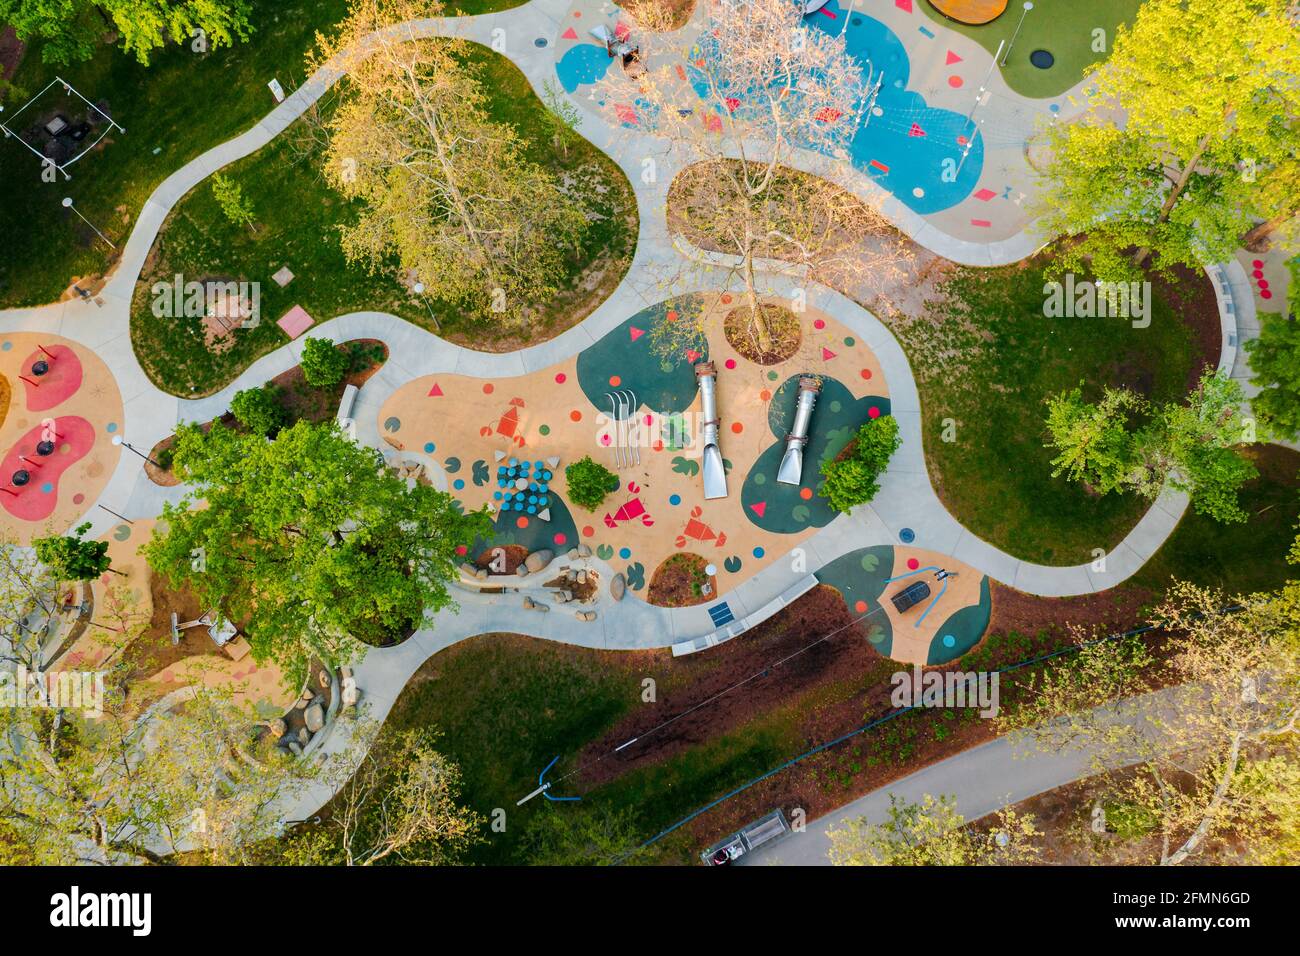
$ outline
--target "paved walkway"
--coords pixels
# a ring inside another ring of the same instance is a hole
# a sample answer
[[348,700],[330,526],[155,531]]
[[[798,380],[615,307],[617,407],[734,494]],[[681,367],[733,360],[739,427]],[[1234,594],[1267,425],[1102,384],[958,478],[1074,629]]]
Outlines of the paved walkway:
[[[742,859],[745,865],[830,865],[831,829],[842,829],[849,820],[863,819],[875,825],[887,820],[892,797],[907,802],[920,802],[926,797],[954,796],[957,812],[969,822],[1096,773],[1096,749],[1067,749],[1045,752],[1006,735],[939,762],[862,797],[825,816],[809,822],[804,833],[795,833]],[[1114,721],[1138,728],[1152,738],[1161,733],[1149,720],[1150,714],[1169,719],[1182,688],[1171,688],[1130,699],[1117,706],[1107,705]]]
[[[865,545],[895,542],[902,527],[914,529],[916,545],[960,560],[1015,588],[1034,594],[1056,596],[1094,592],[1118,585],[1151,557],[1176,526],[1188,503],[1185,496],[1167,491],[1102,563],[1053,568],[1022,561],[977,538],[950,515],[934,493],[923,458],[920,399],[905,354],[888,329],[866,310],[829,289],[815,287],[811,303],[855,331],[880,359],[904,440],[873,503],[833,522],[806,542],[807,570],[794,571],[787,562],[774,563],[727,594],[738,618],[759,608],[803,577],[842,554]],[[320,323],[312,332],[339,340],[374,337],[389,345],[390,360],[363,388],[355,410],[359,440],[380,448],[377,415],[388,395],[413,377],[440,372],[500,378],[542,368],[579,352],[645,306],[700,288],[680,284],[663,289],[659,276],[679,272],[680,254],[668,233],[663,212],[669,183],[684,163],[661,141],[611,126],[585,111],[578,131],[620,163],[635,189],[641,214],[638,250],[627,276],[608,299],[583,322],[550,341],[503,356],[466,350],[386,313],[358,312]],[[327,66],[245,133],[208,151],[165,180],[147,200],[103,295],[103,307],[77,300],[0,313],[0,331],[39,330],[61,334],[94,350],[114,371],[124,402],[124,438],[145,450],[174,431],[179,422],[205,422],[224,412],[236,390],[258,385],[298,363],[302,342],[292,342],[258,360],[219,394],[189,401],[161,393],[145,376],[130,346],[130,299],[143,263],[168,212],[186,193],[217,170],[267,144],[316,101],[338,78]],[[594,647],[621,648],[664,646],[713,631],[705,606],[664,610],[636,600],[600,601],[597,622],[580,626],[563,614],[534,614],[467,592],[457,615],[446,613],[399,648],[372,651],[357,670],[358,683],[377,716],[382,717],[413,671],[430,655],[463,637],[490,631],[512,631]],[[522,7],[485,16],[419,21],[412,25],[416,36],[456,35],[488,45],[504,35],[505,54],[522,70],[537,93],[554,74],[553,53],[534,44],[539,37],[554,43],[567,0],[536,0]],[[1040,244],[1027,230],[994,243],[976,243],[949,236],[894,200],[885,202],[884,213],[919,244],[955,262],[985,266],[1019,261]],[[130,518],[151,518],[185,489],[156,487],[144,475],[139,458],[124,454],[98,502]],[[763,279],[772,294],[789,294],[793,281],[776,269]],[[99,508],[88,511],[94,535],[104,535],[117,521]],[[1225,341],[1236,343],[1235,314],[1224,308]],[[647,184],[640,175],[644,158],[655,158],[658,174]],[[824,168],[824,157],[804,155],[800,163],[810,169]],[[864,193],[877,187],[864,180],[852,184]],[[346,734],[337,734],[326,745],[344,746]],[[1224,349],[1228,369],[1237,355]]]

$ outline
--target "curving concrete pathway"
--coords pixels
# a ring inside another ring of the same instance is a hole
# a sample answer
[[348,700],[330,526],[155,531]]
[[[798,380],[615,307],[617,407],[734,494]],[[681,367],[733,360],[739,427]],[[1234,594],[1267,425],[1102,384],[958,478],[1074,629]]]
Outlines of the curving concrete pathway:
[[[906,356],[888,329],[872,314],[832,290],[817,286],[809,290],[810,302],[853,330],[881,361],[903,440],[874,502],[834,521],[802,544],[811,571],[863,545],[894,542],[901,527],[914,529],[916,545],[961,560],[1006,584],[1037,595],[1058,596],[1095,592],[1115,586],[1141,567],[1170,535],[1187,507],[1186,496],[1167,490],[1103,562],[1055,568],[1021,561],[975,536],[948,513],[933,491],[923,455],[921,404]],[[684,161],[658,139],[610,126],[584,110],[579,132],[618,161],[634,187],[641,213],[637,252],[625,279],[586,320],[550,341],[509,354],[480,353],[456,346],[387,313],[357,312],[317,324],[312,332],[337,339],[372,338],[386,342],[391,358],[361,391],[354,413],[360,441],[381,448],[377,417],[385,398],[411,378],[438,372],[500,377],[524,374],[576,354],[639,310],[677,294],[710,289],[703,281],[682,280],[666,288],[657,276],[680,273],[682,249],[674,245],[663,215],[669,185]],[[245,133],[206,152],[165,180],[146,201],[99,306],[77,300],[0,313],[0,331],[39,330],[60,334],[97,352],[114,371],[124,402],[124,438],[144,450],[174,431],[178,423],[206,421],[225,412],[235,391],[260,384],[299,362],[301,339],[260,358],[217,395],[188,401],[160,392],[145,376],[130,345],[130,302],[138,274],[167,214],[184,195],[214,172],[264,146],[306,110],[339,78],[326,66]],[[457,613],[446,612],[398,648],[372,651],[356,669],[357,681],[376,716],[383,717],[415,669],[433,653],[469,635],[510,630],[591,647],[626,648],[665,646],[713,631],[706,607],[659,609],[637,600],[599,601],[597,622],[580,625],[565,613],[534,614],[467,591]],[[490,46],[497,35],[506,37],[505,54],[523,71],[538,94],[555,73],[551,50],[535,46],[534,38],[556,39],[566,0],[534,0],[524,6],[484,16],[418,21],[393,28],[415,37],[458,36]],[[1041,245],[1028,231],[991,244],[970,243],[945,234],[896,201],[887,200],[882,210],[901,230],[932,252],[961,263],[985,266],[1019,261]],[[98,502],[130,518],[155,517],[165,500],[179,498],[184,488],[162,489],[149,482],[137,457],[124,454]],[[777,561],[727,594],[738,618],[759,609],[807,575]],[[1221,308],[1226,346],[1220,367],[1233,368],[1237,333],[1233,309]],[[773,263],[763,282],[770,294],[789,294],[796,282]],[[117,521],[93,504],[87,515],[95,535],[104,535]],[[329,795],[311,791],[286,818],[306,816]],[[859,176],[841,182],[866,197],[878,188]],[[330,733],[324,752],[347,746],[348,733]],[[811,170],[825,170],[825,158],[806,153],[800,164]],[[641,175],[645,158],[656,160],[657,175],[646,183]]]

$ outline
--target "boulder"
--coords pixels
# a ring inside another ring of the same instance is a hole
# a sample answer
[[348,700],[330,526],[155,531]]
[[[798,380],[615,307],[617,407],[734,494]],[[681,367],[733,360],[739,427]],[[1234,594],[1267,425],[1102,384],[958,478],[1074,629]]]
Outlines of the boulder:
[[296,756],[301,756],[303,752],[302,747],[297,741],[290,741],[288,745],[289,751]]
[[331,680],[329,672],[323,669],[318,676],[318,683],[321,689],[329,688],[331,684]]
[[626,593],[626,578],[622,572],[616,574],[611,578],[609,588],[611,597],[616,601],[621,601]]
[[468,562],[464,562],[459,565],[461,572],[469,576],[477,576],[478,568],[473,564]]
[[298,729],[297,738],[299,744],[304,746],[311,740],[311,735],[305,726]]
[[299,698],[294,705],[294,709],[299,710],[303,710],[310,704],[310,697],[306,698]]
[[525,595],[522,600],[522,606],[526,609],[533,609],[535,605],[534,600],[529,596]]
[[320,731],[324,725],[324,709],[318,704],[313,704],[304,712],[304,718],[307,730],[313,733]]
[[287,725],[283,718],[275,718],[269,722],[268,727],[272,735],[278,739],[283,737],[287,730]]
[[579,551],[576,547],[569,550],[566,557],[570,560],[576,560],[579,556]]
[[577,620],[585,622],[590,622],[596,619],[596,611],[581,611],[574,614]]
[[489,577],[489,572],[487,568],[479,568],[474,573],[475,578],[481,580],[485,580]]
[[593,554],[591,548],[585,544],[580,544],[577,549],[579,557],[589,557]]
[[541,570],[551,563],[554,557],[554,553],[546,548],[527,555],[523,566],[527,568],[527,573],[534,573]]
[[341,677],[345,681],[353,677],[353,671],[351,666],[342,666],[339,670]]
[[354,680],[344,684],[341,694],[341,699],[343,707],[355,707],[359,699],[359,691]]

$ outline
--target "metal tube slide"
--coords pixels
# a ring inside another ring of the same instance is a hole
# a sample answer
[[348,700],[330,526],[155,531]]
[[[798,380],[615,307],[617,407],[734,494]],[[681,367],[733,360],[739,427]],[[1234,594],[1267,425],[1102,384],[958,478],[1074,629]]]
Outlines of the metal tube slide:
[[701,396],[702,423],[701,428],[702,454],[702,473],[705,499],[726,498],[727,492],[726,475],[719,444],[719,419],[717,411],[716,386],[716,368],[712,361],[696,364],[695,369]]
[[799,485],[801,481],[803,458],[803,449],[808,439],[808,433],[812,415],[821,386],[820,380],[811,376],[802,376],[800,379],[794,420],[786,441],[786,449],[778,470],[777,482],[791,485]]

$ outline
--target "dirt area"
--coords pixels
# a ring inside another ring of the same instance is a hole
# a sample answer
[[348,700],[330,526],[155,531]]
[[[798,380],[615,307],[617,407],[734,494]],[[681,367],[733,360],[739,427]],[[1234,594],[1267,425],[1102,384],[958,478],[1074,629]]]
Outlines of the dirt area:
[[[811,690],[824,708],[799,703],[801,730],[816,736],[828,722],[837,729],[859,720],[864,706],[888,705],[888,693],[879,696],[873,690],[886,676],[901,666],[876,654],[835,589],[821,585],[787,609],[738,638],[704,654],[666,660],[649,671],[661,670],[657,705],[635,710],[603,736],[587,745],[575,763],[585,765],[635,736],[643,739],[594,765],[584,776],[584,784],[595,785],[664,760],[741,727],[760,715],[767,715],[789,706]],[[693,712],[687,712],[750,676],[756,678]],[[686,715],[652,734],[647,732],[677,714]],[[840,630],[834,635],[809,648],[820,637]],[[779,668],[771,665],[790,656]]]
[[[527,548],[520,545],[497,545],[489,548],[480,554],[474,561],[479,568],[487,568],[492,575],[514,575],[519,566],[523,564],[530,552]],[[498,563],[493,567],[494,559]]]
[[[26,44],[19,40],[13,27],[6,26],[0,29],[0,80],[6,81],[11,80],[22,60],[26,50]],[[0,87],[0,99],[4,98],[4,89]]]
[[226,657],[224,651],[214,643],[205,628],[197,626],[180,630],[180,642],[173,645],[171,635],[171,613],[175,611],[181,624],[198,618],[208,609],[200,607],[197,597],[187,589],[173,590],[167,586],[161,575],[151,575],[150,586],[153,612],[147,627],[123,650],[123,661],[128,667],[127,684],[133,685],[184,659],[199,656]]
[[572,601],[578,603],[589,603],[596,598],[599,588],[600,576],[593,570],[586,569],[584,579],[579,582],[578,577],[579,572],[571,571],[544,583],[544,587],[568,590],[572,595]]
[[646,599],[649,604],[664,607],[685,607],[707,602],[713,599],[717,593],[716,577],[709,575],[706,570],[709,562],[702,556],[692,553],[679,553],[671,556],[660,564],[651,578]]
[[617,5],[628,13],[638,27],[645,31],[654,33],[675,31],[685,26],[689,21],[696,7],[696,0],[623,0]]
[[770,304],[761,306],[771,340],[771,347],[765,350],[760,346],[758,333],[752,310],[749,306],[742,306],[729,311],[724,320],[724,333],[729,344],[739,353],[750,360],[762,365],[775,365],[790,359],[799,349],[802,337],[800,320],[790,309]]

